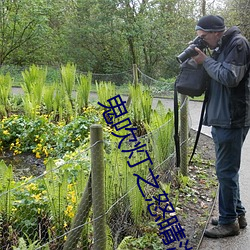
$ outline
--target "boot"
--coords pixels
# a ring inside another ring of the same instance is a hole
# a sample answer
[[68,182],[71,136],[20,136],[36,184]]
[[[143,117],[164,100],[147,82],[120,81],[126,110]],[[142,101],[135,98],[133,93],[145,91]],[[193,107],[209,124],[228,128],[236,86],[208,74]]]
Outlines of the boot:
[[[240,229],[244,229],[247,225],[247,223],[246,219],[245,214],[240,215],[238,217],[238,221]],[[211,220],[211,224],[217,226],[218,224],[218,219],[216,218],[212,218]]]
[[238,222],[235,222],[231,224],[218,224],[218,225],[213,227],[209,229],[206,229],[204,235],[210,238],[221,238],[231,236],[239,235],[240,231],[239,230],[239,226]]

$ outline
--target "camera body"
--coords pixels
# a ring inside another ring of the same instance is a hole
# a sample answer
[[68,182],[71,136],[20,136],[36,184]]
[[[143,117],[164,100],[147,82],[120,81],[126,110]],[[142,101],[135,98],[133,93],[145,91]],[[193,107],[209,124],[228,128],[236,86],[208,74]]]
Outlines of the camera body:
[[179,63],[182,63],[187,60],[187,59],[196,55],[198,55],[199,54],[195,51],[195,47],[199,48],[201,50],[206,49],[208,45],[201,37],[197,36],[183,52],[177,56],[177,59]]

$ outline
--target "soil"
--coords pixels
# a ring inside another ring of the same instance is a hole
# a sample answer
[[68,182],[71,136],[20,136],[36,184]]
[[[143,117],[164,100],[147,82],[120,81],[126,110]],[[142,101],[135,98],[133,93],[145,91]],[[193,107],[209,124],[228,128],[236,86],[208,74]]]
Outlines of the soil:
[[[187,238],[189,241],[186,249],[196,249],[198,250],[202,240],[204,231],[213,209],[216,197],[218,185],[214,165],[215,160],[214,145],[211,138],[201,133],[193,163],[189,165],[188,175],[191,179],[191,183],[188,183],[185,188],[179,188],[179,202],[176,210],[178,219],[181,225],[185,230],[186,239],[183,239],[174,243],[170,244],[168,249],[181,249],[180,243],[182,240],[183,247],[186,242]],[[197,132],[191,131],[190,134],[191,138],[190,145],[192,149],[196,133]]]
[[42,174],[45,170],[45,166],[43,162],[43,159],[40,159],[36,158],[34,154],[30,153],[24,153],[17,155],[13,155],[13,153],[12,152],[8,152],[1,156],[0,155],[0,160],[4,160],[5,164],[8,165],[12,165],[14,174],[14,177],[16,181],[20,179],[20,177],[24,177],[22,176],[28,177],[32,175],[33,176],[38,176]]

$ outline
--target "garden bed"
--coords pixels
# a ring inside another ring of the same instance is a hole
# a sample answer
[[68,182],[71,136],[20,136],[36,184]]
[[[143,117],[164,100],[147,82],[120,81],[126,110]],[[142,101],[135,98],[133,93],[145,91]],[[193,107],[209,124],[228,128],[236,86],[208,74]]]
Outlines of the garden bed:
[[[197,154],[194,158],[194,163],[189,166],[189,179],[173,179],[171,185],[171,189],[169,193],[169,199],[176,204],[175,208],[179,222],[185,230],[186,239],[182,239],[182,243],[185,244],[186,240],[189,240],[188,247],[193,247],[193,249],[198,249],[211,209],[212,209],[217,188],[217,183],[213,164],[214,158],[214,151],[212,139],[204,135],[201,135],[197,150]],[[167,249],[161,241],[159,236],[156,236],[160,231],[156,229],[156,224],[153,217],[151,217],[152,223],[150,229],[150,225],[139,228],[134,227],[132,220],[126,229],[126,233],[123,237],[131,242],[125,244],[130,249],[139,249],[148,250]],[[23,154],[12,156],[5,155],[4,161],[5,160],[7,164],[12,164],[15,175],[18,178],[22,176],[28,176],[31,174],[35,176],[42,174],[45,169],[42,159],[37,159],[34,154],[23,153]],[[168,245],[168,247],[179,247],[179,241]],[[150,231],[153,238],[143,237],[144,232],[147,236]],[[112,225],[109,226],[113,228],[119,219],[116,218],[117,221],[111,221]],[[130,234],[140,236],[136,239],[128,235]],[[191,131],[191,138],[195,137],[195,133]],[[118,249],[127,249],[120,246]],[[152,241],[156,241],[153,246]],[[192,139],[190,145],[192,147]],[[158,241],[155,237],[159,237]],[[121,244],[122,239],[120,239]]]
[[[158,181],[162,185],[161,190],[165,190],[174,207],[180,223],[185,230],[186,239],[190,239],[188,246],[194,249],[198,245],[215,196],[217,183],[211,162],[213,149],[211,139],[201,136],[198,153],[189,169],[188,176],[182,176],[174,166],[173,113],[159,101],[152,111],[153,98],[149,90],[140,85],[134,86],[129,86],[132,101],[124,120],[130,120],[132,127],[137,127],[136,140],[129,140],[132,134],[126,136],[126,131],[115,131],[116,126],[106,125],[103,115],[107,110],[94,103],[89,106],[91,75],[85,76],[81,75],[76,84],[75,65],[67,65],[62,71],[62,82],[51,86],[45,85],[45,71],[34,66],[24,73],[23,97],[15,96],[9,97],[11,81],[9,74],[4,78],[8,91],[4,92],[7,101],[1,105],[0,148],[3,158],[7,164],[13,164],[13,169],[2,162],[0,176],[2,180],[0,203],[0,244],[7,249],[25,244],[29,247],[49,247],[57,250],[64,245],[77,210],[81,195],[86,186],[90,169],[90,125],[97,123],[103,125],[105,156],[105,207],[107,211],[107,239],[108,249],[126,249],[161,250],[166,248],[162,242],[158,225],[147,210],[149,204],[138,191],[135,173],[142,178],[148,178],[150,164],[146,161],[143,165],[146,150],[150,153],[154,165],[154,169],[160,177]],[[96,85],[98,100],[104,107],[108,105],[107,100],[113,99],[115,95],[115,86],[110,83],[101,83]],[[93,244],[92,213],[90,215],[83,239],[77,239],[77,249],[91,249]],[[160,188],[155,192],[145,184],[145,192],[152,197],[159,195]],[[33,77],[34,72],[38,81],[41,85],[34,84]],[[138,150],[137,138],[142,144],[143,150]],[[130,164],[136,168],[128,167],[128,160],[131,156]],[[72,95],[72,89],[76,89],[75,95]],[[175,244],[179,241],[169,245],[170,249]]]
[[5,164],[7,165],[11,164],[13,168],[14,175],[16,180],[19,180],[21,177],[38,176],[44,173],[45,170],[44,159],[37,159],[33,153],[23,153],[18,155],[14,155],[12,154],[14,153],[10,152],[9,153],[5,153],[5,155],[4,156],[0,156],[0,160],[4,160]]

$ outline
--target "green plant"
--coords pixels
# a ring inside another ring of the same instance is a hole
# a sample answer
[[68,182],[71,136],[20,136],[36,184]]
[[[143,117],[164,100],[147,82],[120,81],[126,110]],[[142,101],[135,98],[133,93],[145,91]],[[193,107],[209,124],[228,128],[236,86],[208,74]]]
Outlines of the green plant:
[[56,166],[53,160],[49,159],[46,165],[46,172],[47,170],[46,178],[44,178],[44,183],[48,196],[50,209],[54,219],[56,220],[57,224],[57,226],[62,226],[63,220],[64,215],[63,215],[67,205],[67,190],[68,184],[67,186],[68,180],[67,175],[62,173],[61,171],[56,170]]
[[105,82],[101,81],[100,83],[96,82],[96,88],[99,102],[103,104],[104,105],[109,106],[109,102],[108,104],[107,100],[115,96],[116,91],[115,88],[115,84],[114,84],[111,82]]
[[152,108],[152,102],[153,100],[152,95],[150,91],[150,90],[147,89],[142,92],[141,100],[143,115],[144,122],[149,123],[150,123]]
[[13,208],[14,200],[15,198],[13,194],[12,189],[13,188],[15,183],[14,180],[12,167],[11,165],[7,166],[2,159],[0,162],[0,245],[3,247],[7,246],[15,241],[15,238],[16,232],[12,225],[13,221]]
[[12,150],[14,155],[19,154],[23,152],[33,152],[37,154],[37,158],[40,158],[42,156],[48,156],[53,151],[53,147],[55,147],[56,139],[54,135],[56,135],[57,131],[60,127],[58,127],[54,124],[48,121],[48,118],[45,116],[41,116],[34,119],[29,118],[24,116],[18,116],[14,115],[10,117],[3,119],[0,123],[1,124],[0,131],[1,138],[0,143],[1,148],[2,146],[2,151],[7,150]]
[[[13,250],[34,250],[39,248],[40,246],[40,242],[37,240],[36,239],[33,243],[32,241],[27,234],[26,236],[25,234],[25,238],[27,239],[27,243],[23,237],[20,237],[18,240],[18,246],[13,246]],[[43,250],[49,250],[49,246],[47,245],[42,247]]]
[[148,137],[150,138],[150,144],[153,148],[154,162],[155,164],[159,164],[166,160],[174,150],[174,145],[173,136],[174,125],[173,112],[169,110],[167,112],[163,104],[159,101],[157,104],[156,108],[152,111],[151,118],[151,122],[145,124],[145,127],[148,133],[149,133]]
[[161,182],[160,184],[162,188],[166,193],[166,194],[170,194],[171,190],[171,182],[167,183],[163,183]]
[[[20,181],[17,183],[18,187],[12,191],[14,192],[15,199],[13,203],[13,226],[18,232],[22,227],[22,231],[19,232],[19,236],[24,237],[31,240],[36,240],[38,235],[40,235],[40,239],[46,235],[47,231],[43,230],[39,230],[39,227],[45,228],[42,221],[49,221],[49,213],[48,200],[47,193],[41,179],[36,180],[31,176],[29,177],[22,177]],[[30,236],[27,238],[26,236]]]
[[61,82],[54,82],[53,85],[47,87],[49,88],[45,91],[46,97],[44,94],[44,102],[46,109],[46,111],[52,114],[54,119],[57,121],[62,121],[64,118],[67,122],[71,121],[74,116],[74,103],[72,95],[72,93],[74,89],[76,78],[76,66],[73,64],[67,63],[66,66],[61,66]]
[[[23,231],[28,234],[35,243],[37,239],[35,227],[37,226],[37,221],[39,208],[41,208],[40,212],[49,222],[49,232],[51,237],[55,237],[64,233],[69,229],[71,221],[73,217],[78,199],[85,186],[89,171],[89,161],[88,153],[84,152],[89,142],[89,128],[91,124],[100,122],[100,112],[90,105],[83,109],[81,116],[74,117],[69,120],[63,119],[66,112],[65,107],[65,99],[63,96],[64,91],[62,87],[54,85],[55,91],[50,90],[48,93],[53,94],[53,103],[58,97],[60,104],[52,112],[50,115],[37,115],[32,119],[26,116],[18,115],[2,119],[0,123],[0,146],[7,150],[11,148],[14,153],[29,152],[35,153],[37,157],[45,157],[47,162],[45,175],[43,180],[33,184],[34,189],[21,188],[18,192],[13,192],[16,198],[14,204],[16,209],[14,218],[19,221],[18,223],[22,229],[27,222],[32,233]],[[124,196],[127,196],[121,200],[123,204],[118,207],[116,211],[112,210],[117,216],[121,215],[124,220],[123,226],[130,223],[134,223],[138,228],[143,220],[147,220],[146,211],[147,204],[141,194],[136,185],[135,168],[129,168],[127,164],[129,154],[118,152],[117,146],[120,139],[110,135],[114,128],[105,127],[105,132],[110,134],[106,137],[105,135],[105,149],[107,150],[106,165],[106,181],[105,186],[107,198],[107,209],[109,209],[116,201]],[[136,172],[145,179],[148,174],[148,165],[142,164],[136,167]],[[154,123],[151,112],[150,121],[152,132],[159,126],[166,123],[166,117],[161,121],[158,116],[158,122]],[[145,136],[145,138],[140,138],[141,144],[148,143],[146,149],[151,153],[156,153],[156,146],[153,151],[148,139],[152,137]],[[146,156],[135,151],[130,163],[135,163],[141,161]],[[127,140],[123,142],[122,148],[132,149],[135,145]],[[50,159],[46,159],[50,156],[62,157],[62,166],[59,161],[55,163]],[[61,110],[61,121],[57,123],[53,112]],[[104,88],[107,95],[112,96],[106,85]],[[162,137],[168,135],[169,131],[159,133]],[[46,106],[44,98],[45,110],[49,110],[50,104]],[[166,136],[162,141],[162,145],[168,140]],[[143,239],[138,245],[146,245]],[[121,131],[119,135],[124,135],[124,131]],[[143,191],[146,185],[142,184]],[[27,182],[25,187],[30,187]],[[61,92],[57,97],[57,91]],[[147,194],[151,191],[146,189]],[[167,113],[162,111],[161,115]],[[23,234],[22,237],[27,241]],[[20,219],[23,214],[23,220]],[[128,216],[129,220],[125,221]]]
[[7,114],[9,110],[9,101],[8,99],[10,95],[11,91],[12,84],[12,80],[9,73],[5,74],[7,75],[0,75],[0,115],[5,116],[7,116]]
[[55,123],[51,121],[51,117],[46,115],[38,116],[34,119],[29,118],[25,116],[19,116],[15,115],[5,118],[0,121],[0,149],[2,152],[11,150],[15,156],[16,155],[25,152],[34,153],[37,158],[53,156],[61,156],[68,151],[73,151],[83,143],[88,142],[90,126],[95,123],[99,123],[99,113],[91,106],[89,106],[82,115],[73,120],[67,124],[64,122]]
[[78,111],[79,113],[83,108],[87,108],[89,99],[90,90],[91,90],[92,75],[89,71],[87,75],[80,75],[78,80],[79,82],[79,84],[77,88],[77,93],[76,100]]
[[[64,117],[64,104],[66,97],[65,92],[62,86],[58,83],[56,83],[55,86],[55,90],[53,102],[53,116],[56,121],[62,121]],[[68,101],[68,96],[67,99]]]
[[15,80],[11,83],[16,86],[20,86],[20,84],[23,80],[21,72],[23,71],[23,67],[19,67],[21,66],[10,64],[12,65],[1,65],[0,70],[0,74],[6,75],[4,74],[10,74],[12,78],[13,79]]
[[22,72],[23,79],[24,81],[21,85],[21,86],[24,91],[24,95],[23,99],[24,105],[24,110],[26,114],[30,117],[34,118],[37,114],[37,112],[40,112],[40,108],[42,100],[43,95],[43,91],[46,80],[47,70],[47,68],[44,69],[34,65],[32,65],[29,69]]
[[[143,219],[143,214],[145,213],[146,209],[146,203],[143,197],[136,184],[136,177],[131,174],[132,175],[127,177],[129,177],[128,184],[129,182],[129,188],[131,189],[126,190],[130,193],[128,193],[129,197],[130,205],[131,212],[135,223],[136,224],[138,225]],[[138,171],[140,174],[141,175],[145,178],[145,169],[140,168]],[[144,190],[144,186],[142,183],[141,186]]]
[[147,89],[143,90],[143,85],[139,84],[135,85],[129,85],[129,89],[132,103],[131,104],[131,108],[133,113],[134,121],[134,125],[138,125],[142,122],[150,123],[151,114],[152,106],[152,96],[149,90]]
[[56,84],[52,84],[54,85],[46,86],[46,89],[45,87],[44,92],[43,101],[46,108],[46,113],[49,114],[53,111],[53,109],[54,97]]
[[132,236],[129,236],[125,237],[119,245],[117,249],[118,250],[125,250],[131,249],[135,250],[138,249],[145,250],[143,249],[158,250],[164,250],[162,241],[159,236],[155,233],[150,232],[148,233],[144,233],[142,237],[136,238]]
[[[118,217],[123,221],[119,227],[122,232],[124,226],[129,223],[128,218],[132,218],[134,224],[137,225],[145,219],[146,209],[147,204],[146,203],[136,184],[138,183],[135,175],[134,177],[135,170],[129,167],[127,163],[129,155],[120,152],[118,151],[122,149],[117,149],[117,145],[118,141],[117,137],[112,136],[110,139],[111,141],[105,157],[106,158],[105,175],[105,188],[107,209],[110,207],[122,197],[125,195],[121,203],[119,202],[112,210],[110,218]],[[145,163],[136,166],[136,170],[142,178],[146,178],[148,174],[148,169]],[[133,158],[133,162],[139,162],[145,158],[139,153],[134,153]],[[125,142],[122,148],[131,149],[134,147],[130,144]],[[113,232],[116,236],[114,240],[116,246],[116,240],[119,236],[119,229],[118,231]],[[144,191],[145,187],[143,182],[141,182],[141,187]]]
[[13,202],[13,198],[14,200],[13,194],[11,191],[14,185],[14,180],[12,166],[10,165],[9,164],[8,168],[2,159],[0,162],[0,213],[5,216],[5,221],[8,223],[10,220],[12,212]]
[[61,71],[62,85],[66,92],[68,97],[72,104],[72,92],[74,88],[76,79],[76,65],[69,63],[67,63],[66,66],[61,66]]
[[177,178],[178,176],[178,181],[181,188],[184,189],[188,186],[192,185],[191,184],[191,182],[189,176],[186,176],[179,172]]
[[179,202],[179,198],[180,194],[179,190],[175,190],[174,196],[175,195],[173,203],[172,203],[174,208],[176,209],[177,206],[178,208]]
[[62,121],[65,120],[68,122],[72,120],[74,116],[73,107],[73,102],[70,95],[65,91],[65,86],[59,83],[55,83],[55,89],[53,99],[53,111],[52,113],[54,120],[58,121]]

